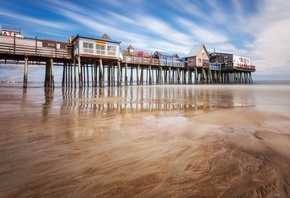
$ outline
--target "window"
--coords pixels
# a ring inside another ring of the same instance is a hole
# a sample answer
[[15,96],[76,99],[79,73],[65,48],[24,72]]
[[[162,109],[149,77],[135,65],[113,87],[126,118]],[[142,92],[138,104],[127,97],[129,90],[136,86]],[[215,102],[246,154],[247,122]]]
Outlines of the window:
[[99,54],[104,55],[105,53],[105,45],[100,45],[96,44],[96,54]]
[[60,49],[66,49],[66,44],[60,44]]
[[108,45],[107,47],[108,53],[108,55],[116,56],[116,46],[112,46]]
[[93,54],[94,53],[93,44],[94,43],[84,42],[83,43],[83,52],[86,53]]
[[55,42],[43,41],[43,47],[48,47],[55,48],[56,47],[56,43]]

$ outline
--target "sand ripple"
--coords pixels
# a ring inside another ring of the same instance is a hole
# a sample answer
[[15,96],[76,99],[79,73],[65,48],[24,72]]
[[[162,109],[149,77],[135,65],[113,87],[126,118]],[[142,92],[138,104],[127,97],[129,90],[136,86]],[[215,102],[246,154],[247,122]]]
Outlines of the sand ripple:
[[[100,113],[92,109],[84,110],[83,106],[78,109],[60,108],[58,103],[53,106],[48,100],[44,105],[29,101],[22,109],[16,108],[14,113],[3,114],[9,110],[2,111],[0,115],[1,122],[0,143],[0,197],[147,197],[239,197],[243,198],[254,197],[290,197],[290,132],[290,118],[285,115],[258,110],[254,107],[228,108],[215,109],[198,114],[192,109],[184,109],[186,105],[174,110],[158,111],[132,111],[128,113],[118,113],[107,110]],[[5,98],[5,104],[14,107],[9,100]],[[55,102],[61,101],[54,97]]]

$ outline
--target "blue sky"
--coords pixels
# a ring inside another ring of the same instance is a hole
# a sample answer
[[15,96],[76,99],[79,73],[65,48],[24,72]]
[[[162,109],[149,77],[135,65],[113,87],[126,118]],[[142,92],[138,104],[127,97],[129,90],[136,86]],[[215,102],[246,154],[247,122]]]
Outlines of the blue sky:
[[[168,0],[164,1],[158,0],[70,0],[1,0],[0,15],[0,24],[13,24],[21,27],[21,34],[27,37],[34,37],[65,41],[72,35],[80,34],[101,37],[105,32],[114,40],[122,41],[121,45],[124,50],[131,44],[135,49],[153,53],[157,50],[172,53],[176,53],[181,56],[185,56],[193,45],[204,44],[209,52],[213,51],[233,53],[251,58],[251,64],[256,65],[256,71],[253,79],[290,79],[290,0],[284,0]],[[14,75],[22,79],[23,68],[15,67],[8,69],[3,64],[0,68],[0,80],[11,79],[11,70],[15,69],[15,74],[19,69],[20,74]],[[29,69],[29,81],[34,71]]]

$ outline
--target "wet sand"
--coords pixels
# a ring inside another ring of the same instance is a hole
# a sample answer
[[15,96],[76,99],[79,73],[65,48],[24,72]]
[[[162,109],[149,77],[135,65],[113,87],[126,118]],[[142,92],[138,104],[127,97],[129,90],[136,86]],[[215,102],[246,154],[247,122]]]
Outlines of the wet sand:
[[94,89],[57,89],[53,92],[45,92],[43,88],[30,88],[25,91],[18,87],[0,87],[0,197],[228,197],[290,197],[290,191],[290,88],[286,86],[242,85],[224,85],[208,86],[197,85],[193,86],[152,86]]

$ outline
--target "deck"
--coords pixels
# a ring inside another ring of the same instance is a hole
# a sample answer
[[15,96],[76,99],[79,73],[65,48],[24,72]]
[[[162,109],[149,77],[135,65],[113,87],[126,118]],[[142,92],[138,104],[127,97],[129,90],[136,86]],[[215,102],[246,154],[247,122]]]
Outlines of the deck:
[[0,59],[13,60],[24,60],[25,57],[29,57],[30,60],[35,60],[42,61],[48,58],[52,58],[59,61],[71,60],[71,44],[59,41],[47,40],[42,40],[35,38],[20,38],[16,37],[0,36]]
[[108,82],[109,85],[115,85],[119,86],[133,84],[132,82],[137,82],[137,85],[148,84],[173,84],[224,83],[252,83],[251,72],[255,72],[255,68],[230,68],[217,71],[211,70],[207,64],[200,67],[187,67],[185,62],[175,61],[165,62],[158,59],[138,56],[124,55],[122,59],[111,56],[81,54],[76,57],[72,57],[72,45],[67,42],[52,40],[33,38],[27,38],[0,36],[0,64],[17,64],[24,65],[24,87],[27,87],[28,69],[28,65],[45,65],[46,69],[45,80],[45,86],[54,87],[53,66],[63,66],[63,86],[66,87],[87,86],[104,86],[105,72],[107,81],[113,78],[118,82]]

